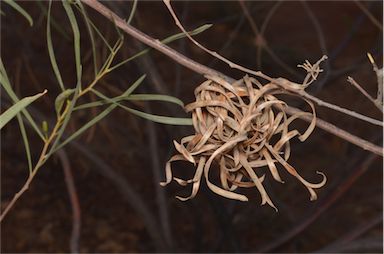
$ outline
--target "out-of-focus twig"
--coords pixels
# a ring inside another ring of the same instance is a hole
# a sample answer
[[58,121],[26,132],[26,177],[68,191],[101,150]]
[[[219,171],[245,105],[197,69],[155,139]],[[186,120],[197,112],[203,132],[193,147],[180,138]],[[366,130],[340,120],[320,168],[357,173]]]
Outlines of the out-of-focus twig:
[[[169,248],[172,249],[175,247],[173,241],[172,232],[170,224],[168,207],[165,192],[163,188],[159,184],[161,181],[162,177],[160,174],[161,170],[160,163],[158,137],[156,130],[155,124],[153,122],[147,121],[146,126],[148,137],[149,146],[149,150],[151,155],[151,163],[153,175],[153,180],[155,188],[156,194],[156,200],[158,207],[158,211],[160,219],[160,223],[163,234]],[[162,78],[155,63],[151,57],[147,54],[138,59],[138,67],[144,72],[149,74],[150,80],[153,86],[157,93],[164,94],[168,94],[169,90]],[[176,114],[175,107],[167,106],[168,111],[172,112],[172,114]],[[151,109],[150,105],[145,105],[146,112],[151,113]],[[142,46],[137,41],[135,42],[137,49],[142,50]],[[140,17],[137,14],[136,17]]]
[[[132,207],[141,219],[145,225],[149,235],[152,239],[157,250],[160,251],[166,251],[168,248],[161,234],[159,234],[159,227],[155,218],[141,197],[139,193],[137,193],[123,177],[117,173],[106,163],[98,156],[93,153],[89,148],[82,145],[75,141],[73,141],[68,144],[80,153],[92,163],[95,165],[94,169],[100,174],[113,183],[120,192],[124,198]],[[23,187],[16,195],[9,205],[5,208],[0,217],[1,221],[9,210],[20,196],[28,189],[37,171],[34,171],[32,175],[28,178]],[[39,111],[32,105],[29,105],[30,110],[40,121],[48,119],[43,113]],[[52,121],[47,121],[51,124],[55,123]],[[63,138],[67,135],[64,131]],[[2,97],[1,104],[4,100]]]
[[306,11],[306,12],[314,27],[318,38],[321,50],[323,55],[328,55],[328,51],[326,45],[326,40],[324,35],[323,30],[317,18],[310,7],[307,2],[302,0],[301,3]]
[[339,245],[334,247],[329,253],[381,253],[383,249],[383,245],[382,236],[378,236],[374,237],[369,237],[357,240],[349,243],[345,245]]
[[[260,32],[249,11],[244,2],[244,0],[239,0],[239,3],[250,25],[255,36],[255,41],[257,49],[257,65],[258,69],[261,69],[261,60],[262,50],[264,49],[270,56],[274,61],[288,72],[298,78],[301,78],[301,76],[297,71],[293,69],[288,65],[274,53],[274,52],[269,46],[265,39],[263,31],[264,33],[266,26],[263,26],[264,30]],[[276,9],[277,8],[272,8],[272,10],[269,15],[269,18],[265,20],[269,23],[269,20]],[[275,4],[278,8],[279,4],[279,3]]]
[[137,213],[142,219],[147,229],[149,234],[153,240],[157,250],[160,251],[165,251],[168,249],[164,240],[161,234],[159,234],[159,226],[155,218],[139,194],[134,190],[132,188],[128,182],[112,168],[107,164],[98,156],[97,156],[87,148],[75,141],[69,143],[73,148],[79,152],[87,158],[95,165],[94,169],[113,183],[120,192],[124,198],[131,206]]
[[71,253],[79,253],[79,244],[81,224],[81,211],[78,197],[73,177],[70,163],[67,155],[64,149],[61,149],[56,152],[59,158],[64,172],[65,180],[70,201],[72,209],[72,231],[70,239],[70,249]]
[[239,239],[235,232],[232,216],[229,212],[227,207],[223,203],[220,199],[216,199],[212,193],[208,192],[207,197],[209,201],[212,205],[212,209],[214,210],[218,224],[219,231],[219,235],[216,239],[216,242],[212,244],[213,248],[209,252],[213,253],[217,253],[223,251],[223,246],[227,244],[230,249],[230,252],[239,253],[243,252],[239,243]]
[[[220,54],[226,50],[234,41],[239,33],[239,32],[245,21],[245,18],[243,14],[237,23],[235,27],[227,37],[224,44],[218,51]],[[214,66],[212,65],[219,61],[218,60],[217,58],[213,58],[209,64],[207,65],[210,66]],[[180,40],[180,42],[184,41],[185,40]]]
[[[94,124],[90,129],[88,132],[87,137],[86,135],[85,141],[86,143],[90,143],[94,136],[96,131],[97,124]],[[93,106],[90,110],[91,112],[92,118],[96,117],[98,112],[97,113],[97,109],[94,107]],[[89,94],[90,100],[92,102],[96,100],[96,99],[95,95],[92,93]]]
[[373,218],[361,225],[359,225],[354,229],[333,243],[320,250],[319,250],[314,253],[329,253],[333,252],[334,253],[338,252],[338,250],[343,248],[344,246],[349,245],[352,241],[356,239],[360,236],[365,233],[369,230],[376,226],[383,221],[383,217],[381,213],[380,215]]
[[280,237],[259,249],[256,253],[264,253],[269,252],[275,250],[282,245],[286,243],[291,239],[306,229],[310,225],[332,205],[342,196],[346,193],[349,189],[369,168],[377,159],[377,155],[371,154],[360,166],[353,170],[350,175],[346,177],[345,181],[336,188],[324,201],[320,203],[319,207],[312,213],[295,226],[286,232],[282,233]]
[[360,1],[356,0],[353,1],[356,3],[356,4],[363,12],[369,19],[374,25],[382,31],[383,29],[383,27],[380,21],[377,20],[372,14]]
[[[164,237],[167,242],[167,245],[173,248],[173,243],[169,215],[168,207],[164,189],[158,184],[161,180],[160,172],[161,172],[160,164],[159,151],[159,147],[157,139],[157,135],[154,124],[153,122],[147,121],[146,125],[148,137],[149,147],[150,152],[151,156],[152,171],[154,176],[153,178],[156,194],[157,203],[159,208],[160,222],[162,229],[164,233]],[[151,113],[150,106],[148,106],[146,112]]]

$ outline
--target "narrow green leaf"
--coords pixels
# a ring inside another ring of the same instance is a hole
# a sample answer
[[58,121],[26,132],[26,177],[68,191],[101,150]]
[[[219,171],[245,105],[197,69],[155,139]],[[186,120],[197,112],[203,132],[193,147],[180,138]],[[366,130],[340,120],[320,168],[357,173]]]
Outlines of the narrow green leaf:
[[128,17],[127,24],[130,24],[133,18],[136,11],[138,0],[133,0],[133,3],[129,18]]
[[[4,66],[2,62],[2,59],[0,57],[0,82],[3,87],[6,91],[14,103],[18,102],[19,100],[13,90],[11,86]],[[17,118],[19,125],[26,153],[29,171],[31,174],[32,170],[32,162],[29,143],[28,138],[22,118],[21,113],[17,114]],[[44,138],[34,121],[30,115],[27,110],[23,109],[22,112],[35,130],[42,139],[44,140]]]
[[6,15],[0,8],[0,15],[2,16],[6,16]]
[[128,101],[157,101],[168,102],[176,104],[182,107],[184,107],[184,105],[182,101],[174,97],[165,95],[151,94],[132,94],[134,95],[126,96],[118,96],[110,99],[110,101],[105,100],[101,100],[83,104],[76,107],[75,108],[74,110],[78,110],[82,109],[91,108],[108,104],[115,102]]
[[[192,31],[188,32],[189,35],[193,36],[201,33],[205,31],[214,25],[212,24],[205,24],[197,28]],[[162,43],[167,44],[176,40],[186,37],[187,36],[183,33],[179,33],[168,37],[161,41]]]
[[[107,104],[108,104],[108,102],[104,100],[100,100],[98,101],[87,103],[82,104],[74,108],[74,112],[75,111],[83,109],[92,108],[100,106]],[[118,99],[116,96],[114,99],[113,97],[113,100]]]
[[62,91],[66,90],[65,89],[63,81],[57,63],[54,51],[51,34],[51,10],[52,0],[50,0],[49,3],[48,11],[47,16],[47,46],[50,59],[53,70],[55,74],[57,80]]
[[118,39],[117,40],[112,49],[106,60],[100,69],[98,73],[98,74],[103,73],[107,70],[109,72],[111,72],[110,66],[112,63],[118,51],[121,47],[123,44],[123,38],[121,37]]
[[0,129],[1,129],[12,119],[21,111],[34,101],[39,98],[47,92],[47,90],[45,90],[45,91],[36,95],[23,98],[13,105],[7,110],[2,114],[0,116]]
[[154,94],[133,94],[126,98],[126,100],[130,100],[149,101],[160,101],[173,103],[178,105],[182,107],[184,107],[184,103],[179,99],[175,97],[166,95]]
[[81,83],[82,68],[81,64],[80,47],[80,34],[79,29],[76,18],[73,11],[69,1],[65,0],[62,2],[64,8],[66,12],[71,25],[74,37],[74,41],[75,61],[77,77],[77,83]]
[[20,6],[15,2],[17,1],[11,0],[4,0],[4,2],[5,2],[15,9],[17,11],[26,18],[30,25],[31,26],[33,26],[33,20],[31,16]]
[[188,118],[183,118],[169,117],[150,114],[133,109],[120,104],[118,102],[114,102],[114,101],[95,90],[93,90],[94,93],[101,98],[110,102],[128,111],[129,112],[148,120],[150,120],[154,122],[172,125],[192,125],[192,119]]
[[133,109],[119,104],[119,106],[128,111],[138,116],[151,121],[164,124],[173,125],[192,125],[192,119],[190,118],[185,118],[169,117],[156,115],[150,114]]
[[[109,69],[111,71],[125,64],[130,61],[134,60],[134,59],[143,55],[147,53],[151,50],[151,48],[147,48],[147,49],[141,51],[129,58],[118,63]],[[166,38],[161,41],[162,43],[167,44],[174,41],[185,37],[186,35],[183,33],[180,33],[173,35]],[[188,33],[192,36],[196,35],[208,29],[213,25],[211,24],[205,24],[190,32]]]
[[[110,100],[115,100],[117,101],[122,100],[125,98],[129,97],[132,92],[141,84],[144,79],[145,79],[146,75],[144,74],[129,87],[122,95],[113,98]],[[103,105],[110,103],[110,102],[103,100],[99,101],[97,101],[89,103],[86,103],[78,106],[73,110],[78,110],[83,109],[90,108]]]
[[[0,60],[0,83],[3,87],[13,102],[13,103],[17,103],[19,100],[17,96],[13,90],[9,81],[9,79],[4,66],[1,57]],[[32,127],[42,140],[44,140],[44,136],[39,129],[36,124],[32,117],[26,109],[23,109],[22,112],[31,125]]]
[[32,172],[32,160],[31,156],[29,143],[27,134],[25,128],[24,123],[22,119],[21,114],[17,114],[17,119],[19,124],[20,130],[22,136],[25,149],[26,152],[28,167],[30,175]]
[[[107,40],[100,31],[97,27],[92,21],[91,19],[88,19],[88,21],[91,26],[97,34],[101,39],[103,42],[108,48],[110,52],[112,51],[112,47]],[[80,12],[82,11],[80,7],[81,6],[76,5],[75,6]]]
[[70,95],[72,95],[75,91],[75,89],[67,89],[58,95],[55,100],[55,109],[58,117],[60,115],[62,107],[64,103]]
[[78,96],[80,92],[81,88],[81,83],[79,79],[76,86],[74,94],[71,101],[70,102],[67,110],[61,125],[60,129],[59,129],[55,140],[49,151],[46,156],[46,158],[50,157],[51,156],[53,152],[57,150],[56,148],[59,144],[60,140],[62,136],[63,135],[68,123],[71,118],[71,115],[74,109],[77,102]]
[[121,32],[114,19],[112,21],[114,25],[116,31],[118,35],[118,38],[122,40],[124,40],[124,33]]
[[78,4],[80,8],[80,12],[82,13],[87,28],[91,43],[93,60],[94,72],[95,78],[96,76],[98,71],[97,58],[96,49],[96,45],[94,35],[88,14],[87,14],[86,10],[82,4],[80,0],[78,3]]
[[[103,111],[79,129],[59,145],[51,150],[49,154],[51,154],[58,150],[74,139],[80,135],[95,124],[101,120],[106,116],[114,109],[118,106],[114,104],[108,107]],[[134,91],[135,88],[144,80],[145,76],[146,75],[143,75],[132,85],[126,90],[123,94],[127,96]]]
[[10,83],[9,78],[6,71],[2,61],[2,59],[0,56],[0,77],[2,82],[1,82],[6,90],[7,90],[8,87],[8,89],[12,89]]
[[79,85],[80,83],[79,82],[76,88],[73,97],[73,98],[69,103],[68,110],[67,110],[59,130],[58,130],[56,138],[54,142],[46,156],[46,158],[48,158],[57,150],[56,148],[60,145],[59,143],[62,136],[68,124],[70,119],[71,119],[71,115],[74,110],[78,97],[78,95],[80,91],[80,87]]
[[101,120],[106,116],[116,107],[115,105],[111,105],[87,123],[84,125],[69,137],[66,139],[59,145],[55,148],[53,152],[57,151],[58,150],[74,139],[76,138],[88,129]]
[[[54,18],[54,17],[51,16],[50,19],[51,27],[52,25],[54,29],[64,37],[67,41],[71,41],[71,39],[67,32],[63,29],[62,25],[57,22]],[[48,17],[48,8],[46,8],[42,1],[36,1],[36,2],[40,9],[43,13],[45,17]]]
[[129,96],[143,81],[146,77],[146,74],[144,74],[132,84],[121,96]]
[[[146,76],[145,74],[144,74],[129,87],[123,94],[118,96],[111,99],[113,101],[118,101],[125,100],[123,99],[129,97],[132,92],[142,83]],[[91,108],[104,105],[110,103],[112,103],[111,102],[104,100],[99,100],[101,101],[96,101],[88,103],[85,103],[76,107],[74,110],[78,110],[82,109]],[[92,91],[95,91],[93,88]]]

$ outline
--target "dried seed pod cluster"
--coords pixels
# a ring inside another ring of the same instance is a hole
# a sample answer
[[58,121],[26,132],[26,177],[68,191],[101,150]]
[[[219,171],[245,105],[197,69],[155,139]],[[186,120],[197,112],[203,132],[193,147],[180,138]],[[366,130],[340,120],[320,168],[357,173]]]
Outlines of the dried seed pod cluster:
[[[276,165],[281,164],[284,169],[299,180],[309,191],[311,200],[315,200],[317,196],[314,190],[323,186],[326,181],[325,174],[317,172],[323,176],[322,182],[315,184],[311,183],[302,178],[298,172],[288,162],[290,155],[290,140],[297,136],[302,142],[310,135],[315,126],[316,116],[313,104],[306,100],[312,109],[312,113],[300,113],[313,115],[313,120],[306,131],[302,133],[295,129],[289,130],[291,122],[301,116],[298,114],[288,117],[284,110],[286,103],[275,96],[282,94],[294,94],[277,83],[272,82],[262,85],[257,79],[247,76],[231,84],[219,77],[206,76],[207,80],[195,89],[196,101],[186,106],[186,111],[192,113],[192,119],[196,134],[182,138],[181,143],[174,142],[175,147],[179,153],[171,158],[166,165],[166,181],[160,184],[164,186],[174,180],[183,187],[192,183],[192,194],[188,197],[176,197],[183,201],[193,198],[197,194],[203,174],[207,185],[212,191],[222,196],[232,199],[247,201],[247,197],[234,191],[240,187],[256,187],[261,195],[262,204],[268,204],[272,207],[276,208],[270,198],[263,185],[265,175],[261,175],[261,168],[266,167],[276,181],[283,183]],[[178,160],[189,161],[197,167],[193,179],[185,180],[172,176],[171,163]],[[214,162],[218,164],[221,187],[215,185],[209,179],[209,173]],[[290,87],[291,92],[296,87]]]

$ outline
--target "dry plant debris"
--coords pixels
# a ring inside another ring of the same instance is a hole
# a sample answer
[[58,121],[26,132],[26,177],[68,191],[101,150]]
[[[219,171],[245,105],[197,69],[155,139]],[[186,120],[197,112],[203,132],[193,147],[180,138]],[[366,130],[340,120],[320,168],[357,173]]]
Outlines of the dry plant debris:
[[[159,184],[164,186],[170,183],[172,179],[182,186],[192,184],[192,194],[187,197],[175,196],[180,200],[185,201],[194,197],[198,192],[203,174],[207,185],[213,192],[228,198],[243,201],[248,201],[247,196],[233,192],[239,187],[249,188],[256,187],[261,195],[261,204],[268,204],[277,210],[262,184],[266,176],[261,174],[261,167],[267,167],[273,178],[280,183],[284,183],[279,174],[277,164],[281,164],[285,170],[298,179],[309,191],[311,200],[316,200],[317,196],[315,190],[325,185],[326,177],[322,172],[316,172],[324,177],[320,183],[311,183],[305,180],[288,161],[290,154],[290,140],[296,136],[301,141],[305,141],[314,129],[316,121],[316,114],[313,104],[309,101],[300,97],[308,103],[313,112],[304,112],[288,117],[283,109],[287,104],[275,96],[283,94],[297,96],[292,89],[303,89],[316,78],[320,71],[318,65],[320,61],[313,66],[306,63],[308,74],[303,84],[292,87],[288,90],[283,87],[279,79],[264,85],[256,79],[247,75],[231,84],[220,77],[206,75],[207,80],[195,89],[196,101],[185,106],[186,112],[192,112],[192,119],[196,134],[182,138],[180,143],[174,141],[175,148],[179,153],[170,158],[166,165],[166,181]],[[171,163],[175,161],[187,161],[196,165],[196,171],[193,179],[185,180],[172,176]],[[305,132],[301,133],[296,129],[290,130],[289,125],[303,114],[308,114],[312,116],[312,121]],[[218,164],[221,187],[216,186],[209,179],[209,172],[214,162]]]

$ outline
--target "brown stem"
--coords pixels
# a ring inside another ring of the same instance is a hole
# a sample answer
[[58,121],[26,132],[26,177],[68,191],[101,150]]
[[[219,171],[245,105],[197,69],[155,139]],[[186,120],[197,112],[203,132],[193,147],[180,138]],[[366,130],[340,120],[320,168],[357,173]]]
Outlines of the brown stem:
[[82,2],[89,6],[110,20],[115,23],[115,25],[133,37],[145,44],[163,53],[182,65],[198,73],[203,74],[226,76],[221,74],[215,70],[200,64],[190,59],[176,51],[166,45],[162,44],[160,41],[153,38],[140,31],[128,24],[122,19],[109,9],[105,6],[96,0],[82,0]]
[[73,176],[69,160],[67,154],[64,149],[60,149],[57,153],[59,158],[61,162],[65,177],[65,181],[71,204],[73,217],[72,218],[73,223],[71,236],[70,241],[70,249],[71,253],[79,253],[79,241],[80,237],[81,217],[81,213],[78,196],[74,182]]
[[[118,27],[133,37],[145,44],[161,52],[180,64],[193,71],[203,75],[207,74],[222,77],[229,81],[233,81],[233,79],[215,70],[201,64],[183,55],[171,48],[163,44],[158,40],[152,38],[128,24],[122,19],[102,4],[96,0],[80,0],[84,3],[101,14],[105,17],[113,22]],[[349,133],[323,120],[317,118],[316,125],[321,128],[337,136],[362,148],[370,151],[381,156],[383,156],[382,148]],[[293,108],[289,108],[298,112],[302,112],[299,109]]]
[[39,159],[22,188],[21,188],[19,192],[16,193],[10,202],[5,208],[3,212],[1,213],[0,218],[0,222],[3,222],[2,221],[7,214],[14,205],[18,199],[22,196],[24,192],[28,190],[30,184],[37,173],[39,168],[41,167],[48,158],[47,157],[47,152],[50,145],[53,140],[54,139],[61,124],[61,123],[60,119],[56,124],[51,134],[48,139],[44,142],[44,145],[40,155]]
[[[316,126],[322,129],[343,139],[364,149],[376,154],[380,156],[383,156],[383,148],[367,141],[351,134],[348,132],[343,130],[332,124],[318,118],[316,120]],[[287,106],[284,111],[290,115],[292,115],[298,113],[302,111],[296,108]],[[312,120],[312,116],[307,115],[303,115],[299,117],[304,121],[311,122]]]

